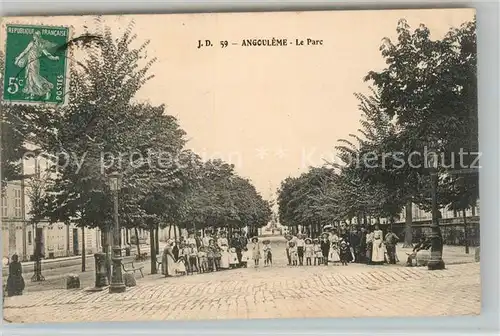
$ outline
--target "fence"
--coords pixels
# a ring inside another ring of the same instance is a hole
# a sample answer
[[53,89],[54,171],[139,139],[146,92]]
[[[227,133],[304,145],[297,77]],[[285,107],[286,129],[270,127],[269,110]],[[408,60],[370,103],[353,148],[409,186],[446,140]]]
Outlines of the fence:
[[[440,227],[444,244],[449,245],[457,245],[462,246],[466,245],[467,240],[469,246],[479,246],[480,242],[480,223],[478,215],[473,217],[467,217],[467,225],[465,229],[463,218],[454,218],[440,219]],[[423,221],[414,221],[412,224],[412,233],[413,243],[417,243],[422,235],[428,236],[431,232],[431,220],[425,220]],[[403,241],[405,233],[405,222],[399,222],[394,224],[393,225],[393,230]]]

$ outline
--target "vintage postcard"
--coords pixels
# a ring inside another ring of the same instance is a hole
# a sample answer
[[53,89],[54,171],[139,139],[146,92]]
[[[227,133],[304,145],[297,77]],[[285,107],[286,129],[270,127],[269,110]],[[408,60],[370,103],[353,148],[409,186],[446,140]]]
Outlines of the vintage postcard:
[[479,166],[475,11],[471,9],[400,10],[37,17],[4,17],[0,32],[2,149],[2,181],[3,313],[5,321],[15,323],[347,317],[442,316],[479,314],[481,305],[480,262]]

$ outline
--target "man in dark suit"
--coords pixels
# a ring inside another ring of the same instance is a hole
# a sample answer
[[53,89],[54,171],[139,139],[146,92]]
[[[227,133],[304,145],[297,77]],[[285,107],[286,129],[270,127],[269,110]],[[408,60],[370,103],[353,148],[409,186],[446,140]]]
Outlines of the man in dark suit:
[[234,231],[233,236],[230,242],[230,246],[231,248],[235,248],[238,260],[238,266],[242,265],[241,264],[242,258],[242,251],[243,247],[241,241],[242,243],[242,240],[239,233]]
[[357,247],[358,248],[358,252],[359,258],[357,255],[356,259],[356,262],[361,263],[366,263],[366,248],[367,250],[366,241],[366,234],[367,236],[366,228],[362,226],[360,229],[359,234],[359,239]]

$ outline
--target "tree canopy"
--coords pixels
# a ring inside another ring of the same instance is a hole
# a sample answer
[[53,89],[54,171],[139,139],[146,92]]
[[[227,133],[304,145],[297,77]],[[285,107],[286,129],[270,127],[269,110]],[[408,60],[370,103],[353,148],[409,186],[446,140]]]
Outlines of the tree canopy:
[[476,42],[476,24],[475,19],[449,31],[443,39],[432,39],[429,29],[423,24],[413,30],[403,18],[397,24],[397,39],[394,43],[385,37],[379,51],[387,66],[381,70],[370,71],[364,79],[371,84],[371,95],[356,94],[362,116],[359,130],[348,139],[340,139],[336,148],[341,164],[333,163],[328,167],[311,168],[299,177],[285,179],[279,190],[280,222],[287,226],[308,225],[312,222],[318,222],[323,225],[357,218],[359,222],[368,215],[377,218],[385,217],[391,221],[398,217],[405,205],[415,203],[428,211],[431,206],[429,167],[427,154],[436,153],[438,157],[438,206],[456,209],[465,209],[476,205],[479,196],[477,163],[473,166],[478,154]]

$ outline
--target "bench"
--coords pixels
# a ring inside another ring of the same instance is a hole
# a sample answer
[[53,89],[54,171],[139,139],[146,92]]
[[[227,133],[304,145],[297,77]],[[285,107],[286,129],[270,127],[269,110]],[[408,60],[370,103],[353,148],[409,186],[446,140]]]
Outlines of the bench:
[[124,272],[128,273],[133,272],[135,276],[135,272],[138,271],[139,271],[142,277],[144,278],[143,271],[144,266],[140,266],[136,267],[134,264],[134,261],[132,261],[128,262],[122,263],[122,268]]
[[136,253],[135,258],[137,261],[142,261],[147,260],[148,254],[147,252],[143,253],[137,254]]

